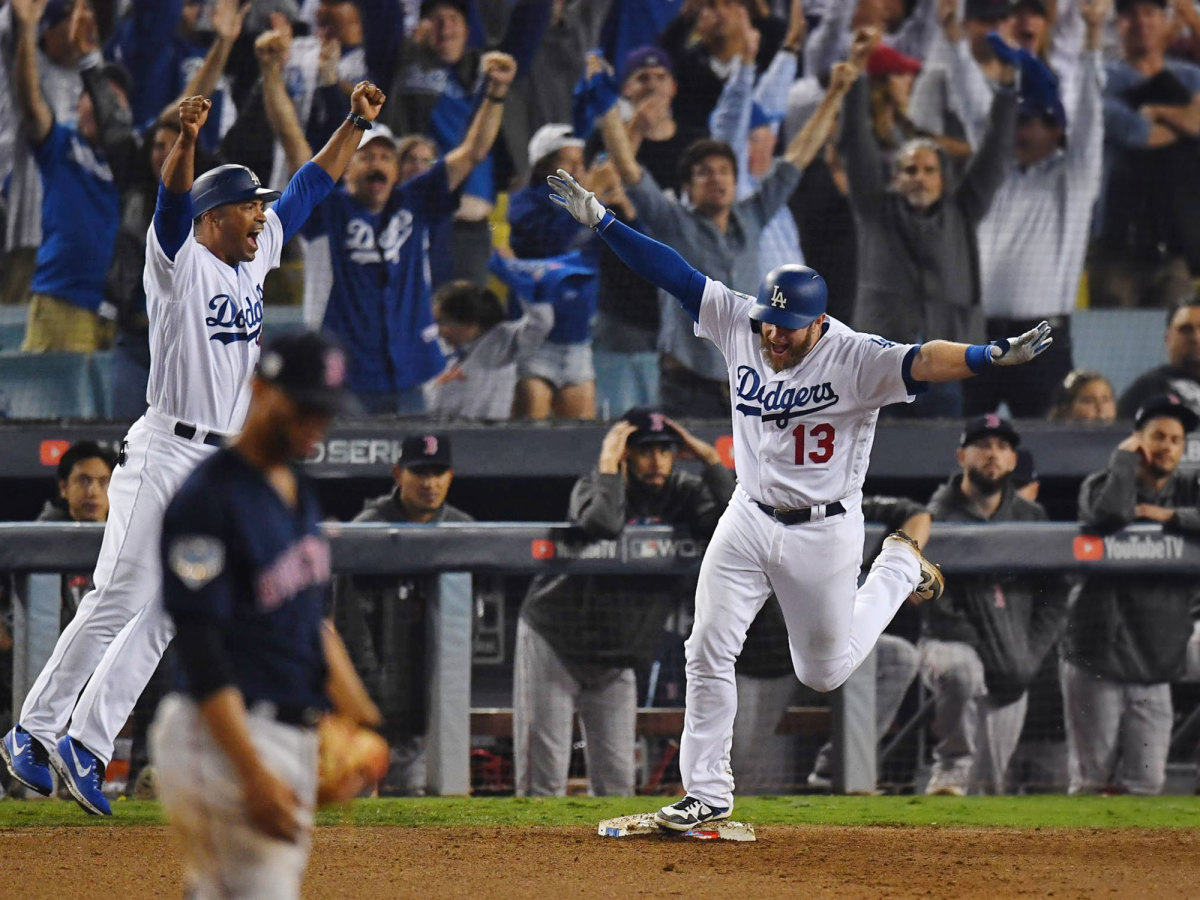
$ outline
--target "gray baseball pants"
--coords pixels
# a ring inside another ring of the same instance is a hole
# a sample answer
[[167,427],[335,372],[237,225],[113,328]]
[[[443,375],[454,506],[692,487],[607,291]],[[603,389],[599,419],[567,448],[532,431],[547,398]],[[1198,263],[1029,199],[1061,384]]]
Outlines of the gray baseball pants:
[[516,792],[518,796],[565,796],[572,745],[573,715],[577,710],[581,720],[590,793],[595,796],[633,795],[635,786],[636,682],[633,669],[566,663],[536,630],[520,619],[517,628],[515,659],[513,727]]
[[1093,674],[1064,660],[1059,662],[1068,750],[1069,793],[1095,793],[1112,788],[1134,794],[1151,795],[1160,793],[1164,784],[1173,717],[1169,683],[1144,685],[1118,682]]

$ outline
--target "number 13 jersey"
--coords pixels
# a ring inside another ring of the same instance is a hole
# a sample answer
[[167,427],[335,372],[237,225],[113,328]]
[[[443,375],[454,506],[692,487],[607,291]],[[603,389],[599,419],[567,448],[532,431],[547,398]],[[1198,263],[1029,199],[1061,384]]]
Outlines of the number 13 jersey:
[[708,278],[704,290],[696,333],[716,343],[728,365],[731,394],[735,468],[741,488],[753,499],[777,508],[791,509],[831,503],[860,492],[868,465],[879,408],[890,403],[909,402],[924,386],[908,374],[919,346],[896,344],[874,335],[859,333],[829,316],[822,336],[799,364],[776,373],[763,356],[760,335],[752,330],[748,313],[755,299]]

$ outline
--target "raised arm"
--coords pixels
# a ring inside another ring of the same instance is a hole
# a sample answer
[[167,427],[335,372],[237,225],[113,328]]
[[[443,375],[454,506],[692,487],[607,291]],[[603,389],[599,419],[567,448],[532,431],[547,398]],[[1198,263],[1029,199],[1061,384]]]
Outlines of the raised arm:
[[924,382],[943,382],[961,380],[984,371],[994,365],[1005,366],[1024,364],[1044,352],[1052,343],[1051,326],[1045,321],[1019,336],[995,341],[987,344],[971,345],[939,340],[930,341],[921,345],[911,362],[910,373],[913,380]]
[[173,260],[192,228],[190,193],[194,178],[195,150],[199,132],[206,121],[212,102],[202,97],[195,96],[183,99],[179,106],[180,133],[164,161],[161,173],[161,182],[153,222],[156,237],[166,256]]
[[132,183],[140,164],[139,143],[134,134],[129,106],[121,100],[109,79],[103,73],[103,58],[100,52],[95,18],[90,6],[79,2],[72,13],[69,29],[69,41],[79,61],[77,65],[85,90],[92,102],[98,137],[119,189],[124,190]]
[[619,106],[615,105],[600,119],[601,131],[605,147],[617,170],[623,184],[632,185],[642,181],[642,169],[637,160],[632,142],[620,115]]
[[[869,98],[867,78],[860,74],[845,95],[842,105],[838,150],[846,171],[849,188],[849,198],[856,211],[861,211],[878,203],[884,197],[886,186],[883,176],[883,164],[877,143],[870,126]],[[872,29],[860,29],[855,38],[851,60],[863,60],[860,70],[879,39],[879,33]]]
[[852,60],[835,64],[832,70],[830,84],[825,96],[813,114],[788,145],[782,158],[801,171],[809,165],[825,144],[831,132],[846,95],[857,79],[861,71]]
[[45,141],[54,123],[54,117],[42,93],[39,80],[37,62],[37,44],[38,24],[49,0],[10,0],[16,28],[16,46],[13,75],[14,95],[29,138],[36,146]]
[[336,130],[322,149],[313,157],[312,162],[324,170],[335,183],[340,180],[361,139],[362,130],[351,120],[353,116],[371,123],[377,118],[386,98],[383,92],[371,82],[362,81],[355,86],[350,99],[350,115]]
[[202,63],[182,90],[180,98],[171,101],[162,112],[162,117],[171,114],[179,100],[185,97],[198,95],[211,97],[225,68],[234,45],[241,33],[245,18],[251,7],[249,2],[239,4],[240,0],[216,0],[211,15],[212,25],[215,37]]
[[480,63],[481,74],[485,80],[484,95],[462,143],[446,154],[445,163],[449,190],[454,191],[463,183],[473,169],[487,157],[498,135],[507,94],[517,71],[516,61],[508,54],[493,51],[484,54]]
[[283,66],[287,56],[289,40],[286,33],[274,30],[262,33],[255,41],[255,50],[262,76],[262,95],[267,121],[279,141],[284,153],[289,175],[294,173],[313,156],[312,150],[300,125],[293,101],[287,92],[283,74]]
[[596,199],[594,194],[582,186],[568,173],[560,169],[557,176],[549,176],[547,180],[552,190],[551,200],[564,208],[580,223],[596,230],[618,257],[637,274],[678,298],[686,311],[697,321],[707,276],[686,262],[675,250],[638,232],[622,223]]

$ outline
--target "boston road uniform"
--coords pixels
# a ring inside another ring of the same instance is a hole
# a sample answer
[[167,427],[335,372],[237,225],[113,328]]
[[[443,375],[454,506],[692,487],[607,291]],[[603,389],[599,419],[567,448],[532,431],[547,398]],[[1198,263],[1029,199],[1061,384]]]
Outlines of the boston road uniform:
[[444,160],[439,160],[427,171],[395,187],[386,208],[379,214],[369,213],[341,186],[317,207],[302,232],[306,245],[307,272],[328,272],[327,280],[311,276],[306,283],[306,318],[342,340],[349,355],[348,385],[355,394],[384,394],[413,390],[442,371],[445,361],[438,342],[432,309],[429,258],[430,228],[456,209],[459,195],[449,188]]
[[278,266],[282,247],[334,185],[328,174],[313,162],[301,167],[267,216],[254,260],[233,267],[221,261],[194,238],[190,194],[173,194],[160,185],[156,211],[147,235],[144,281],[149,318],[152,365],[147,389],[148,411],[129,430],[109,487],[110,512],[94,576],[95,589],[86,596],[26,698],[18,722],[49,749],[65,730],[106,764],[112,755],[113,744],[174,632],[157,599],[162,582],[158,549],[163,510],[190,472],[242,426],[249,404],[251,375],[258,360],[263,320],[263,281],[268,271]]
[[749,626],[770,593],[777,595],[787,627],[793,667],[800,681],[821,692],[841,686],[871,650],[885,627],[920,580],[920,563],[908,549],[890,542],[881,550],[861,588],[857,587],[864,542],[862,490],[880,406],[909,401],[924,385],[911,379],[910,368],[919,348],[856,332],[830,316],[821,338],[799,364],[777,373],[766,363],[748,314],[755,300],[703,275],[666,247],[613,220],[601,233],[604,240],[635,271],[677,296],[696,323],[696,334],[715,343],[727,363],[733,410],[734,460],[739,485],[704,555],[698,584],[694,628],[686,644],[686,709],[679,763],[686,793],[712,807],[732,807],[734,783],[729,758],[737,699],[734,666]]
[[151,732],[151,756],[157,768],[163,808],[182,833],[188,882],[196,896],[297,897],[310,845],[307,830],[296,844],[270,838],[252,826],[245,813],[240,781],[223,749],[216,743],[201,716],[200,705],[220,689],[235,686],[245,699],[248,729],[260,760],[298,794],[301,824],[310,824],[316,796],[317,768],[316,720],[330,706],[325,691],[326,672],[321,631],[329,597],[330,551],[319,530],[320,512],[311,484],[297,471],[298,504],[289,508],[262,473],[235,450],[222,449],[201,464],[166,509],[160,546],[164,605],[176,626],[181,665],[177,692],[164,700]]

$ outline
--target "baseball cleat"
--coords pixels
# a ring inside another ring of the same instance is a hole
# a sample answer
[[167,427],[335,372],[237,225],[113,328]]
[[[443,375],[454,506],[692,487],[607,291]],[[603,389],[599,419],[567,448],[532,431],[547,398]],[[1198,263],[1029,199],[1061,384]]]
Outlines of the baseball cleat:
[[682,800],[661,809],[654,816],[654,822],[662,828],[680,832],[689,831],[706,822],[730,818],[732,807],[713,807],[691,796],[686,796]]
[[58,741],[56,757],[52,757],[52,763],[75,800],[87,812],[94,815],[112,816],[111,807],[102,792],[104,766],[93,753],[76,740],[67,735]]
[[53,789],[53,783],[47,751],[41,743],[17,724],[0,741],[0,755],[12,777],[27,788],[45,796],[50,795]]
[[939,599],[944,590],[944,578],[938,566],[926,559],[916,541],[901,530],[896,530],[884,540],[884,547],[889,544],[903,546],[915,555],[920,565],[920,580],[908,599],[915,604],[926,601]]

